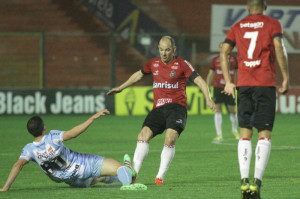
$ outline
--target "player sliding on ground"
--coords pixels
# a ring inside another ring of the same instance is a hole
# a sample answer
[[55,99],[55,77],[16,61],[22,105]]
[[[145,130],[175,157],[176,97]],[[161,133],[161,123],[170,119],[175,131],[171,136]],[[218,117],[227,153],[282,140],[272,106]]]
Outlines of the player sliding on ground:
[[102,110],[92,116],[83,123],[75,127],[68,131],[51,130],[49,134],[46,134],[46,127],[43,121],[39,116],[35,116],[30,119],[27,124],[27,128],[30,134],[34,136],[34,141],[28,144],[24,147],[19,159],[13,166],[6,182],[2,189],[0,191],[8,191],[16,178],[24,166],[30,161],[36,162],[50,179],[58,183],[63,182],[73,187],[88,187],[97,183],[98,182],[110,183],[118,181],[122,182],[121,190],[147,190],[146,186],[142,184],[132,184],[132,180],[135,176],[135,173],[131,166],[131,162],[128,155],[124,155],[124,165],[113,159],[100,156],[75,152],[64,146],[64,142],[73,138],[75,138],[85,131],[95,120],[104,115],[109,114],[109,110]]

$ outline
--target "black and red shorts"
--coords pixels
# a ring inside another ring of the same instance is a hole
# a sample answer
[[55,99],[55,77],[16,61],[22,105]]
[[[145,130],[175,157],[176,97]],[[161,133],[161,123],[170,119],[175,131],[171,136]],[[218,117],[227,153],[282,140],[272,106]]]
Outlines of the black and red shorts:
[[235,106],[236,104],[235,99],[231,96],[227,95],[221,92],[225,89],[224,88],[214,87],[213,93],[214,93],[213,99],[215,103],[216,104],[220,104],[225,103],[223,104]]
[[255,127],[259,131],[263,130],[267,130],[272,131],[275,117],[276,101],[276,87],[262,87],[258,86],[256,87],[237,87],[238,92],[238,96],[237,100],[238,106],[238,114],[239,126],[242,128],[250,128]]
[[143,124],[143,128],[145,126],[149,127],[152,131],[153,133],[153,137],[164,132],[164,130],[169,128],[177,131],[180,136],[181,133],[185,128],[187,117],[187,111],[185,107],[181,105],[173,103],[171,104],[167,104],[159,108],[153,109],[147,116]]

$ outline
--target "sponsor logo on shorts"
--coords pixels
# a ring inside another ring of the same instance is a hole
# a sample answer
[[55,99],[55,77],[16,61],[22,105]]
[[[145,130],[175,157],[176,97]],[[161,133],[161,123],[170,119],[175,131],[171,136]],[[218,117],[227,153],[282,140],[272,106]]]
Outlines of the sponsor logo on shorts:
[[158,107],[168,103],[172,103],[172,99],[170,98],[160,98],[162,99],[158,99],[156,105],[156,107]]
[[183,123],[182,119],[178,119],[177,118],[176,123],[178,123],[182,124]]

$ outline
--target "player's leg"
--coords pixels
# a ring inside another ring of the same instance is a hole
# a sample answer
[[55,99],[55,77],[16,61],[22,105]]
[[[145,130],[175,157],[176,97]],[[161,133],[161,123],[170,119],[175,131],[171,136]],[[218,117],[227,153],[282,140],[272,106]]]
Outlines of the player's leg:
[[137,143],[136,148],[134,153],[133,162],[133,168],[136,173],[136,175],[138,174],[144,160],[148,154],[149,150],[149,141],[153,136],[153,134],[150,128],[146,126],[145,126],[138,135],[137,139]]
[[186,108],[178,104],[169,104],[164,106],[164,113],[166,121],[166,132],[164,146],[161,154],[161,158],[160,167],[158,173],[156,177],[155,184],[159,185],[163,185],[163,179],[175,154],[175,145],[176,141],[181,133],[184,129],[186,124],[187,115],[187,111]]
[[177,131],[172,129],[167,129],[166,132],[164,145],[163,149],[161,153],[161,160],[159,169],[158,173],[156,177],[155,184],[158,185],[163,185],[163,180],[166,173],[173,158],[175,154],[175,143],[179,135]]
[[216,135],[217,135],[213,140],[213,141],[217,141],[218,142],[223,140],[222,133],[222,119],[221,104],[215,104],[216,110],[214,116],[214,122],[216,131]]
[[220,92],[224,89],[222,88],[214,87],[214,96],[213,98],[216,106],[216,110],[214,116],[214,122],[217,136],[213,139],[213,142],[219,142],[223,140],[222,133],[222,117],[221,104],[225,102],[224,99],[225,95]]
[[232,135],[235,136],[235,137],[238,141],[240,137],[239,136],[237,129],[238,122],[237,121],[236,106],[234,105],[227,105],[230,116],[230,118],[232,129]]
[[252,91],[251,87],[240,87],[236,90],[238,90],[238,117],[240,129],[240,139],[238,143],[238,156],[239,164],[241,179],[241,190],[242,198],[248,198],[250,193],[249,178],[250,161],[252,156],[252,151],[251,140],[253,132],[253,128],[252,119],[254,111],[254,107],[252,97]]
[[[101,169],[101,176],[112,176],[117,176],[119,180],[123,185],[130,184],[131,184],[132,180],[132,175],[130,169],[119,162],[113,159],[109,158],[104,158]],[[102,180],[100,176],[100,179],[94,179],[96,180],[92,182],[94,182],[98,180]]]
[[271,133],[273,126],[275,117],[276,101],[276,91],[274,87],[256,87],[255,90],[254,97],[256,101],[257,108],[254,120],[254,125],[258,130],[258,134],[259,138],[256,146],[255,155],[256,155],[255,162],[254,183],[250,187],[251,193],[255,198],[260,198],[260,189],[263,175],[268,162],[271,150]]
[[137,144],[134,155],[133,160],[133,167],[136,173],[137,176],[139,172],[141,167],[144,160],[148,154],[149,150],[149,140],[151,139],[158,134],[162,133],[165,128],[165,121],[163,117],[163,113],[162,109],[163,107],[152,110],[147,116],[143,124],[143,127],[137,138]]

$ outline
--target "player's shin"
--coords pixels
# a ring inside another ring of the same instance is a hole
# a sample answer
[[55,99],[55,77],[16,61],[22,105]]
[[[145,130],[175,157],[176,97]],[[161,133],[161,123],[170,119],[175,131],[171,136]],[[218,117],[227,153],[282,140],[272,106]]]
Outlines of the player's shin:
[[265,138],[263,137],[258,140],[255,153],[256,158],[255,161],[255,169],[254,178],[261,180],[267,164],[269,159],[271,148],[271,142],[269,138]]
[[249,178],[250,160],[251,160],[252,152],[251,139],[243,138],[242,137],[239,141],[238,146],[238,157],[240,169],[241,179],[248,178]]
[[161,159],[159,171],[156,177],[157,178],[163,179],[166,173],[173,158],[175,154],[175,145],[170,146],[165,144],[162,151],[161,155]]
[[133,159],[133,163],[132,165],[135,171],[137,175],[141,167],[144,160],[148,154],[149,150],[149,146],[148,142],[139,140],[136,147]]

